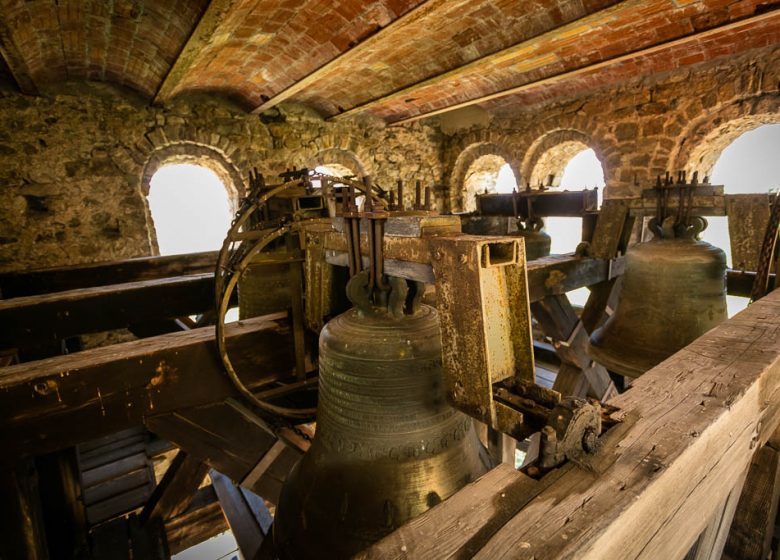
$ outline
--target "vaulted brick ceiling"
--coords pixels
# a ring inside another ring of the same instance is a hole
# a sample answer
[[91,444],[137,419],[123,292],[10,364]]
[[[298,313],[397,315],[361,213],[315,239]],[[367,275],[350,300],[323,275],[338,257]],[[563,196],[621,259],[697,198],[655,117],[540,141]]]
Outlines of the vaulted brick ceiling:
[[0,0],[0,52],[17,85],[26,93],[37,93],[65,80],[100,80],[128,86],[157,103],[187,92],[208,91],[236,99],[248,109],[262,111],[284,101],[302,102],[335,119],[366,111],[392,122],[401,122],[475,103],[494,110],[552,99],[642,75],[661,72],[780,43],[780,0],[213,0]]

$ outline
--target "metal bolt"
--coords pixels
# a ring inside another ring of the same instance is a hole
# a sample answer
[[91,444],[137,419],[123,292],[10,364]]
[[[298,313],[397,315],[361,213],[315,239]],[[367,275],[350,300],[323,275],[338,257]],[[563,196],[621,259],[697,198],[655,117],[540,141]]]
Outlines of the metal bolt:
[[587,453],[593,453],[595,452],[598,440],[595,431],[592,429],[588,429],[583,433],[582,444],[583,449]]

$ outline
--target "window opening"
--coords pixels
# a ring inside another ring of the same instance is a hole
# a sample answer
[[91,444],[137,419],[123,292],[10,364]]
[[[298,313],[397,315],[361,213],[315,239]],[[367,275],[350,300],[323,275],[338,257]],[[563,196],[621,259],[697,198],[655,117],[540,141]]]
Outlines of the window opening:
[[[217,250],[221,247],[233,217],[233,207],[226,186],[212,170],[194,164],[173,164],[160,167],[151,178],[148,202],[156,234],[160,255],[170,255]],[[229,311],[226,322],[237,320],[237,308]]]
[[463,188],[463,200],[462,207],[464,212],[472,212],[476,210],[476,195],[486,193],[510,193],[517,188],[516,178],[510,166],[503,157],[496,155],[485,155],[476,159],[467,170]]
[[[605,184],[602,166],[593,149],[586,148],[579,152],[570,159],[564,168],[559,187],[555,190],[580,190],[586,188],[598,187],[598,204],[600,208]],[[582,235],[582,219],[570,217],[547,217],[545,221],[545,230],[551,237],[551,254],[563,254],[573,252],[581,241]],[[590,292],[587,288],[581,288],[567,293],[571,302],[576,305],[585,305]]]
[[[766,192],[780,188],[780,160],[777,155],[780,144],[780,124],[764,125],[742,134],[724,149],[713,167],[710,182],[716,185],[723,185],[726,194],[742,194]],[[701,236],[704,240],[720,248],[726,253],[728,266],[733,266],[728,229],[727,217],[707,217],[709,224]],[[727,301],[729,317],[746,308],[749,300],[738,296],[728,296]]]

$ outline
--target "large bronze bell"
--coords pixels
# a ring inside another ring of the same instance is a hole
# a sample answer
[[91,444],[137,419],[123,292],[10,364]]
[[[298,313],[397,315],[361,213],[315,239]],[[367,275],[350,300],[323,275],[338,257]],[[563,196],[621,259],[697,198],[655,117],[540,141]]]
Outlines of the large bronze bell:
[[358,306],[330,321],[322,331],[319,344],[319,399],[316,434],[311,448],[291,472],[283,488],[275,517],[274,538],[277,552],[282,559],[348,558],[409,520],[426,511],[487,471],[490,462],[477,438],[471,419],[446,404],[441,367],[441,343],[437,310],[417,302],[414,312]]
[[727,318],[725,275],[726,269],[726,258],[723,251],[697,238],[706,225],[704,218],[692,218],[691,225],[673,228],[671,223],[664,222],[663,229],[651,221],[651,230],[657,235],[653,240],[633,246],[627,253],[623,286],[614,315],[608,319],[604,326],[596,330],[590,338],[590,355],[609,370],[628,377],[638,377]]

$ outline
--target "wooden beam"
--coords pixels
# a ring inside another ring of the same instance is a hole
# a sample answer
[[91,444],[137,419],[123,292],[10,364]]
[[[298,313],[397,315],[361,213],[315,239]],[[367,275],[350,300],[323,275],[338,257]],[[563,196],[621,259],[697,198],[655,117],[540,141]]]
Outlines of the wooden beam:
[[165,522],[165,530],[170,554],[174,555],[223,532],[229,529],[212,484],[198,490],[189,506],[184,512]]
[[725,547],[723,559],[728,560],[764,560],[769,556],[780,495],[780,453],[770,445],[764,446],[756,452],[751,463],[744,488],[738,504]]
[[213,272],[216,266],[217,251],[177,255],[144,257],[118,261],[111,261],[17,272],[0,273],[0,295],[5,299],[84,288],[194,274]]
[[235,485],[228,477],[212,469],[209,473],[220,503],[243,557],[247,559],[255,559],[263,541],[268,534],[273,519],[262,499],[248,491]]
[[[742,483],[754,449],[764,444],[777,430],[780,418],[780,291],[775,291],[715,328],[633,382],[631,388],[608,402],[617,408],[611,419],[621,421],[600,438],[599,451],[576,466],[570,464],[546,476],[560,474],[555,482],[526,504],[524,497],[516,498],[524,504],[517,514],[495,532],[477,552],[467,555],[478,560],[501,558],[579,558],[584,560],[611,558],[639,559],[682,558]],[[503,500],[500,491],[487,490],[471,503],[500,503],[511,509],[516,499]],[[436,529],[426,537],[429,542],[440,542],[450,537],[445,526],[440,533]],[[420,545],[411,539],[404,543],[408,552]],[[462,526],[470,523],[467,513],[457,516]],[[365,557],[386,558],[382,550]],[[447,500],[440,505],[444,517],[447,513]]]
[[25,59],[15,42],[11,31],[4,20],[0,20],[0,54],[9,70],[11,75],[22,93],[26,95],[38,95],[39,92]]
[[414,22],[430,14],[447,2],[447,0],[423,0],[420,4],[357,44],[353,47],[343,52],[306,76],[274,95],[251,112],[256,114],[265,111],[286,100],[309,87],[327,74],[340,66],[347,68],[355,62],[359,61],[364,54],[384,41],[389,31],[397,31]]
[[[385,560],[400,560],[420,558],[450,558],[467,559],[480,550],[495,531],[520,511],[523,507],[552,483],[561,473],[539,481],[532,479],[508,465],[501,464],[470,484],[450,498],[407,523],[369,548],[355,556],[356,560],[380,559]],[[486,496],[494,496],[499,499],[485,499]]]
[[[533,81],[517,86],[474,98],[439,109],[426,111],[410,117],[392,121],[391,125],[402,125],[425,118],[534,89],[561,83],[581,75],[602,70],[628,62],[638,58],[658,54],[670,49],[684,46],[696,41],[706,39],[720,34],[733,33],[765,21],[774,19],[780,14],[779,10],[773,10],[740,20],[735,21],[683,37],[663,42],[652,46],[614,57],[592,64]],[[449,81],[468,71],[484,68],[493,63],[494,59],[513,55],[503,50],[446,73],[390,94],[356,106],[330,119],[336,119],[372,108],[391,101],[412,95],[417,89]],[[532,45],[544,36],[514,46],[507,50],[521,52]],[[624,2],[606,9],[610,10],[619,8],[636,9],[642,2]],[[549,32],[558,34],[569,26],[565,26]],[[582,25],[587,18],[569,25]],[[598,16],[598,12],[589,17]]]
[[55,342],[70,336],[128,327],[134,324],[161,319],[169,319],[204,312],[214,308],[214,274],[210,272],[201,274],[132,282],[122,284],[72,290],[50,294],[20,297],[9,300],[0,300],[0,347],[10,347]]
[[171,98],[176,88],[182,81],[196,60],[208,46],[219,26],[224,22],[236,0],[210,0],[207,7],[160,85],[154,98],[154,103],[159,104]]
[[[2,460],[15,460],[22,455],[49,452],[141,424],[146,417],[192,406],[217,402],[229,397],[239,397],[237,392],[225,374],[216,349],[213,326],[120,344],[3,368],[0,379],[0,443],[5,452]],[[226,329],[229,348],[236,368],[250,386],[292,374],[294,361],[290,329],[283,323],[257,318],[227,325]]]
[[194,407],[182,408],[168,413],[152,416],[146,419],[146,424],[149,429],[163,439],[169,440],[192,456],[236,480],[242,480],[259,460],[271,449],[277,439],[267,424],[239,402],[232,399]]
[[150,519],[155,518],[166,521],[184,512],[190,504],[208,471],[208,466],[180,450],[173,459],[166,472],[139,516],[139,520],[144,524]]

